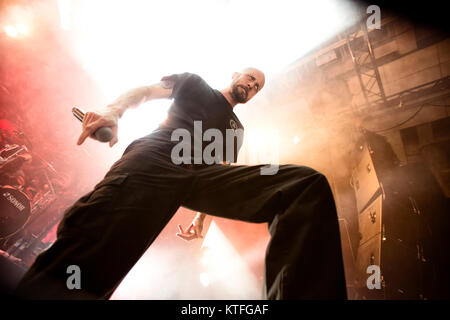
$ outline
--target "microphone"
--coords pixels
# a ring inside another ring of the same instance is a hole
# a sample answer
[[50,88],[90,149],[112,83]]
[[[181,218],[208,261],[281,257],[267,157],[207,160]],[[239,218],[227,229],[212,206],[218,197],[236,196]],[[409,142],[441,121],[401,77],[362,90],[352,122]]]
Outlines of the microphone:
[[[110,127],[101,127],[95,131],[93,135],[95,139],[101,142],[109,142],[113,137],[113,133]],[[74,107],[72,110],[73,115],[80,121],[82,122],[84,118],[85,112],[82,110],[78,108]]]

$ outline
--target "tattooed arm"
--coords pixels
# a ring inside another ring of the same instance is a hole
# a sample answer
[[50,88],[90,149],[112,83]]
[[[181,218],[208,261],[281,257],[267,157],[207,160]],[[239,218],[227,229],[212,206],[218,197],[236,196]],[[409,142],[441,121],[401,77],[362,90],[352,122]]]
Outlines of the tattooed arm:
[[114,102],[106,107],[116,113],[119,118],[122,116],[126,109],[130,108],[134,108],[145,102],[150,100],[168,98],[171,96],[173,87],[173,82],[169,80],[164,80],[159,83],[149,86],[139,87],[128,91],[119,96]]
[[170,80],[165,80],[150,86],[139,87],[128,91],[119,96],[114,102],[108,105],[105,109],[98,112],[87,112],[84,116],[81,135],[79,137],[77,144],[80,145],[100,127],[110,127],[113,132],[113,137],[109,143],[110,147],[111,147],[118,142],[118,120],[128,108],[134,108],[147,101],[157,99],[170,98],[173,87],[173,82]]

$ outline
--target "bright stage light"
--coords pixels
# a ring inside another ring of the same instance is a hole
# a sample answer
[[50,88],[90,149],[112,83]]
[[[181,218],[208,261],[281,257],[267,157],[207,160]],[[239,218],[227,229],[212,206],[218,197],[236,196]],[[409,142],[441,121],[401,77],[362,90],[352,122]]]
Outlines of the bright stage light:
[[201,273],[199,279],[200,277],[200,281],[203,287],[205,287],[209,286],[210,282],[210,277],[208,273]]
[[9,37],[16,38],[20,35],[24,36],[29,35],[29,29],[26,25],[22,24],[19,24],[14,26],[10,25],[4,27],[4,31]]
[[16,26],[16,28],[18,32],[19,33],[23,35],[28,35],[29,33],[29,29],[26,25],[22,24],[20,24]]
[[70,19],[71,15],[70,8],[71,1],[69,0],[58,0],[58,7],[59,11],[60,25],[63,30],[69,30],[70,28]]
[[244,144],[237,162],[255,165],[258,164],[279,164],[279,158],[281,143],[279,131],[268,128],[250,128],[244,137]]
[[297,136],[296,135],[293,139],[293,143],[296,144],[298,144],[300,142],[300,138]]
[[171,103],[169,100],[155,100],[143,104],[137,109],[132,109],[127,111],[120,120],[119,125],[119,130],[118,134],[119,140],[118,146],[121,151],[131,142],[152,132],[160,123],[164,122],[167,117],[167,112]]
[[201,258],[202,260],[206,258],[205,264],[203,270],[200,274],[200,281],[203,286],[208,286],[221,291],[221,299],[231,298],[236,299],[256,299],[259,295],[258,282],[255,276],[249,268],[246,261],[242,258],[220,229],[216,223],[212,221],[205,236],[202,246],[203,254]]
[[1,20],[4,32],[9,37],[18,38],[29,35],[35,25],[37,16],[37,12],[44,13],[39,9],[41,4],[21,3],[15,3],[13,1],[8,5],[4,6],[2,9]]
[[206,247],[204,247],[202,248],[203,252],[201,260],[202,264],[205,266],[211,265],[212,261],[212,254],[210,249]]
[[18,35],[18,31],[15,27],[11,26],[5,26],[4,29],[5,33],[10,37],[16,38]]
[[[160,77],[168,72],[181,72],[187,70],[200,73],[215,86],[226,85],[231,73],[249,65],[262,68],[268,77],[274,74],[329,37],[348,22],[343,14],[348,10],[348,3],[334,0],[311,1],[283,0],[278,1],[250,0],[246,1],[200,0],[192,2],[181,0],[155,1],[111,1],[107,0],[71,2],[71,7],[66,0],[58,0],[62,25],[66,25],[68,21],[78,20],[77,38],[79,52],[83,61],[88,64],[93,75],[101,81],[101,85],[108,90],[126,79],[110,77],[111,67],[125,68],[128,81],[139,81],[145,79],[150,82],[153,77]],[[77,5],[82,6],[82,10],[75,10]]]

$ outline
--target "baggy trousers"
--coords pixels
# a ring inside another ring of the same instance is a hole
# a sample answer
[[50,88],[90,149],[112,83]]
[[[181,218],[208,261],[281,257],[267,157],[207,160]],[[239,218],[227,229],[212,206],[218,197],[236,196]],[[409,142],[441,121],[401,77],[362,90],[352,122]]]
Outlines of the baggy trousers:
[[[262,165],[253,166],[235,165],[176,165],[172,163],[169,152],[152,141],[151,135],[137,140],[128,147],[121,159],[114,164],[103,180],[66,211],[57,231],[57,239],[52,246],[38,256],[19,284],[16,293],[20,298],[35,299],[108,299],[129,271],[145,252],[172,217],[180,206],[215,216],[256,223],[268,222],[271,238],[266,251],[263,290],[263,299],[347,299],[338,221],[333,195],[325,176],[308,167],[292,165],[281,165],[275,175],[261,175]],[[68,289],[68,267],[72,265],[78,266],[80,271],[81,289]]]

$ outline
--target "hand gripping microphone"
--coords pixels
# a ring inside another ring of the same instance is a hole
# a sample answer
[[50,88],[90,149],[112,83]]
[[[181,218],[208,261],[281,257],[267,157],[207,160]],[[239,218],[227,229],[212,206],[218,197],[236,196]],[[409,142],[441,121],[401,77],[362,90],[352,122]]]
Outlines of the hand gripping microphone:
[[[110,127],[101,127],[94,132],[93,137],[97,140],[101,142],[109,142],[113,137],[113,133]],[[74,107],[72,110],[73,115],[80,121],[82,122],[84,118],[85,112],[82,110],[78,108]]]

